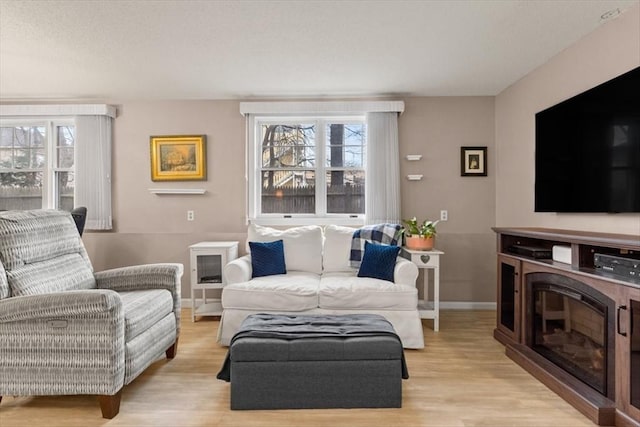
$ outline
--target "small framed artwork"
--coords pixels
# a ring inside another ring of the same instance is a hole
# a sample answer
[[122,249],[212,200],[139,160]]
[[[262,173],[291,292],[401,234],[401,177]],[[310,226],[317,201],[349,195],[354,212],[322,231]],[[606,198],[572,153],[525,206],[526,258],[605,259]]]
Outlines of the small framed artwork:
[[487,176],[487,147],[461,147],[461,176]]
[[173,181],[206,180],[206,135],[186,135],[182,136],[150,136],[151,164],[151,177],[152,181]]

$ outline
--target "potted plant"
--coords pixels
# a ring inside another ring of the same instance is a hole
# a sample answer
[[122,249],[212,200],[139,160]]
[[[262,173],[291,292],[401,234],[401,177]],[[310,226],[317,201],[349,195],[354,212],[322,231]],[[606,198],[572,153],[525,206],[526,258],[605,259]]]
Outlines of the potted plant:
[[420,250],[425,251],[433,249],[436,232],[436,226],[439,221],[435,221],[425,220],[419,223],[416,217],[414,217],[409,220],[403,220],[404,226],[403,231],[405,238],[405,244],[407,248],[414,250]]

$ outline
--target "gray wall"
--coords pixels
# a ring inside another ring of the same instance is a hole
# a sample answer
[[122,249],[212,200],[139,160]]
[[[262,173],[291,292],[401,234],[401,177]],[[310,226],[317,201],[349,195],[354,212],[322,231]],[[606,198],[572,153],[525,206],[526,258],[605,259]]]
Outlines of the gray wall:
[[524,226],[582,230],[640,235],[640,214],[575,214],[533,213],[534,201],[535,113],[615,77],[640,65],[640,5],[636,5],[617,18],[603,25],[501,93],[496,98],[496,149],[498,163],[496,173],[496,224],[500,226]]
[[[201,240],[239,240],[243,252],[246,236],[245,121],[239,112],[239,101],[180,101],[120,102],[116,100],[109,102],[118,106],[118,116],[115,122],[113,172],[114,232],[86,232],[84,240],[96,270],[147,262],[181,262],[188,266],[188,246]],[[423,160],[416,162],[400,161],[403,178],[408,173],[423,173],[424,180],[416,182],[402,181],[402,217],[438,218],[441,208],[449,211],[450,220],[440,225],[436,245],[447,253],[442,259],[442,301],[494,301],[494,240],[490,229],[494,220],[494,162],[489,158],[489,176],[482,178],[460,178],[460,145],[487,145],[490,157],[493,152],[493,97],[405,98],[406,112],[399,117],[400,154],[423,154]],[[207,134],[208,177],[206,181],[160,183],[151,181],[149,167],[149,136],[170,134]],[[205,188],[205,195],[157,195],[149,193],[149,188]],[[183,297],[189,297],[188,270],[183,281]],[[186,210],[195,210],[195,222],[186,221]]]
[[[399,119],[402,184],[402,217],[437,218],[441,209],[449,210],[449,221],[439,225],[436,246],[445,252],[441,267],[442,301],[481,302],[495,301],[495,240],[490,226],[534,226],[640,234],[640,214],[606,215],[537,214],[533,212],[534,154],[534,113],[640,65],[640,6],[635,6],[620,17],[603,25],[495,97],[405,97],[406,110]],[[246,236],[245,123],[239,112],[239,101],[147,101],[95,100],[118,105],[119,115],[115,122],[113,176],[114,214],[115,229],[111,232],[86,232],[84,240],[96,270],[148,262],[182,262],[188,267],[188,246],[201,240],[239,240],[243,251]],[[207,134],[208,181],[185,183],[154,183],[150,180],[149,136],[172,134]],[[460,146],[488,146],[488,177],[460,177]],[[205,188],[205,195],[153,195],[148,188]],[[419,162],[404,161],[406,154],[423,154]],[[425,175],[422,181],[406,181],[408,173]],[[188,298],[188,268],[183,281],[183,296]],[[186,210],[195,210],[195,222],[186,221]]]

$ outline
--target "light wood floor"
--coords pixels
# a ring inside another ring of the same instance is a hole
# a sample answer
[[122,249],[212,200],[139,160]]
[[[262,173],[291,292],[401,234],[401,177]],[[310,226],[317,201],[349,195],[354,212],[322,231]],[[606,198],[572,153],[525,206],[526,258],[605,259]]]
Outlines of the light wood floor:
[[192,324],[189,310],[185,308],[178,354],[174,360],[156,362],[123,391],[120,414],[111,420],[102,419],[96,398],[91,396],[17,397],[5,396],[0,404],[0,427],[25,426],[234,426],[350,426],[438,426],[548,426],[559,427],[594,426],[590,421],[505,356],[503,347],[491,337],[496,318],[494,311],[442,311],[440,332],[434,334],[431,320],[423,320],[426,346],[423,350],[406,350],[410,379],[403,382],[403,407],[399,409],[283,410],[273,411],[230,411],[229,406],[229,384],[215,379],[227,350],[214,342],[219,321],[204,317]]

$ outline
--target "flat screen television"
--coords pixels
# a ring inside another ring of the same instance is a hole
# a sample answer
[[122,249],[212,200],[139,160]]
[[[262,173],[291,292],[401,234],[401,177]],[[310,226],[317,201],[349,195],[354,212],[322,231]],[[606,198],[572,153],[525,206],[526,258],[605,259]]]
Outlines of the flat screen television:
[[614,213],[640,212],[640,66],[609,81],[542,111],[535,115],[535,212],[571,212],[575,213],[598,212]]

